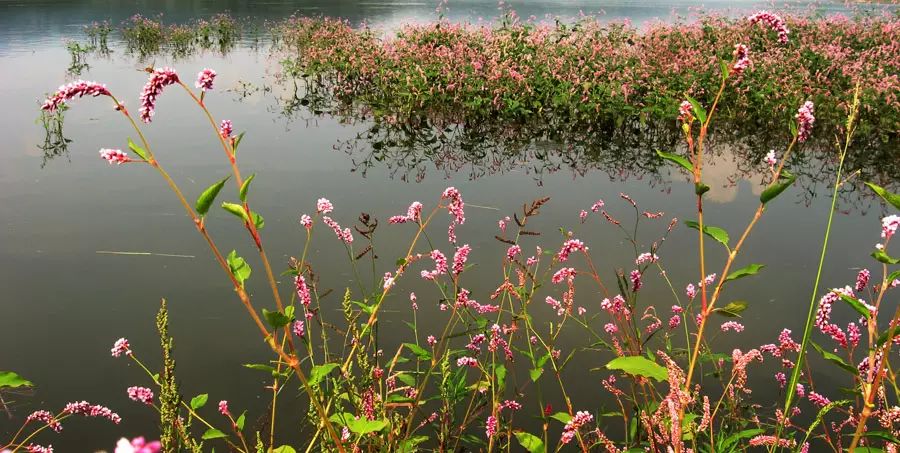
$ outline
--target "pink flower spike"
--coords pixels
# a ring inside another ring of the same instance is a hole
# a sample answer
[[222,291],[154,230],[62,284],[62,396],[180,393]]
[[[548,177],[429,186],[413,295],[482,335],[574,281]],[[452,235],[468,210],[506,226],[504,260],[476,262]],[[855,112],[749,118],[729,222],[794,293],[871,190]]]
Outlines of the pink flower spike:
[[472,367],[477,367],[478,365],[477,359],[476,359],[472,357],[463,356],[465,357],[460,357],[457,361],[457,366],[461,367],[465,366]]
[[231,120],[222,120],[220,126],[220,133],[223,138],[228,139],[233,138],[233,125]]
[[328,199],[324,198],[320,198],[317,202],[317,212],[321,214],[327,214],[333,211],[334,207],[332,203]]
[[29,423],[33,421],[39,421],[45,424],[55,432],[61,432],[62,426],[60,422],[55,418],[53,414],[48,411],[44,410],[38,410],[29,415],[26,419],[25,424]]
[[196,88],[206,91],[213,89],[213,83],[215,78],[217,74],[213,69],[205,68],[198,73],[196,82],[195,83]]
[[775,166],[777,162],[777,159],[774,150],[770,150],[767,154],[764,159],[764,161],[770,168]]
[[125,153],[120,150],[116,149],[101,149],[99,152],[101,158],[105,159],[110,165],[115,164],[120,165],[124,163],[131,162],[130,157]]
[[736,44],[733,53],[733,61],[732,72],[737,78],[741,75],[745,69],[749,67],[751,63],[749,56],[749,50],[745,44]]
[[814,112],[814,104],[810,101],[806,101],[798,110],[795,116],[798,122],[798,134],[797,138],[798,142],[804,142],[810,137],[813,125],[815,121]]
[[312,219],[309,215],[305,214],[302,214],[300,218],[300,224],[308,230],[312,229]]
[[152,390],[148,388],[134,386],[127,389],[127,393],[130,399],[137,402],[140,402],[147,405],[152,405],[153,403],[154,394]]
[[679,114],[677,118],[679,122],[689,122],[693,120],[692,111],[693,113],[693,106],[689,101],[685,100],[679,105]]
[[55,112],[59,106],[76,97],[82,97],[86,95],[95,97],[102,95],[111,96],[111,94],[105,85],[96,82],[79,80],[66,85],[60,86],[56,93],[46,99],[41,108],[43,110],[51,112]]
[[131,355],[130,345],[127,339],[121,338],[116,341],[112,349],[111,348],[111,353],[113,357],[120,357],[123,353],[126,355]]
[[226,400],[221,400],[218,404],[218,411],[223,415],[231,417],[230,416],[230,412],[228,406],[228,401]]
[[298,337],[303,337],[305,333],[305,325],[303,321],[301,320],[296,320],[293,324],[292,330],[293,334],[297,336]]
[[115,453],[158,453],[162,450],[160,441],[147,442],[144,437],[136,437],[130,441],[126,438],[121,438],[117,443]]
[[779,43],[786,44],[788,41],[788,37],[789,31],[783,19],[776,14],[764,10],[756,13],[748,17],[749,22],[752,24],[763,23],[778,34]]
[[144,87],[140,96],[140,117],[143,122],[150,123],[155,112],[156,102],[158,97],[162,92],[164,87],[179,82],[179,77],[173,69],[165,67],[160,69],[155,69],[151,74],[150,78]]

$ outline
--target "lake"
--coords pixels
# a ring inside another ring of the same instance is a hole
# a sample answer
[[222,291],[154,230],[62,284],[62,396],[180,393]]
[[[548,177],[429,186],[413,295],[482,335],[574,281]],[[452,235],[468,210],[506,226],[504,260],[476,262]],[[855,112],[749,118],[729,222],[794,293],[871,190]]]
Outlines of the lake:
[[[244,39],[226,53],[210,50],[176,58],[166,54],[138,58],[114,38],[109,56],[88,55],[79,77],[72,76],[66,40],[85,41],[83,26],[106,19],[115,25],[136,13],[178,23],[226,11],[257,26],[292,14],[333,16],[387,30],[435,18],[435,2],[365,0],[361,1],[208,0],[186,1],[0,1],[0,289],[0,345],[0,370],[13,370],[37,384],[32,395],[6,395],[11,411],[20,417],[37,408],[59,408],[69,401],[86,400],[109,405],[125,419],[119,427],[94,420],[72,420],[51,442],[60,451],[111,450],[117,438],[155,432],[155,414],[127,399],[125,387],[149,384],[141,369],[108,355],[114,340],[124,336],[149,364],[160,364],[153,319],[161,297],[168,300],[183,394],[209,393],[212,402],[228,398],[233,408],[248,409],[248,424],[265,415],[267,375],[238,365],[266,360],[270,355],[177,202],[154,173],[134,166],[111,167],[96,157],[99,148],[123,148],[131,131],[104,100],[76,100],[65,121],[66,148],[45,147],[45,133],[37,121],[39,103],[49,90],[75,78],[103,81],[135,111],[148,64],[173,66],[186,76],[209,66],[220,74],[206,102],[214,113],[248,132],[241,146],[242,172],[258,174],[252,190],[255,208],[266,217],[266,245],[277,272],[302,251],[305,238],[298,216],[314,212],[316,199],[326,196],[336,205],[335,218],[348,225],[363,211],[384,220],[378,243],[384,267],[392,265],[411,238],[410,229],[388,229],[386,217],[400,213],[415,199],[433,207],[445,187],[457,186],[470,206],[466,224],[458,230],[461,242],[474,246],[473,261],[486,264],[467,283],[474,294],[491,294],[500,278],[499,258],[507,246],[494,239],[498,221],[538,197],[552,197],[530,227],[548,235],[541,242],[555,246],[559,226],[571,227],[590,246],[601,272],[611,277],[634,256],[621,231],[596,219],[580,226],[578,212],[603,198],[611,215],[631,222],[634,212],[618,194],[627,193],[645,210],[688,221],[696,216],[692,185],[684,177],[644,165],[652,147],[672,142],[670,135],[643,142],[627,135],[619,140],[562,144],[544,139],[515,140],[508,131],[475,130],[427,150],[407,140],[411,132],[397,130],[387,148],[366,118],[323,114],[290,102],[291,84],[282,79],[278,57],[264,40]],[[800,182],[772,205],[748,242],[743,261],[766,264],[764,280],[737,282],[728,297],[748,301],[744,333],[716,337],[721,348],[772,343],[782,328],[802,329],[829,207],[835,153],[825,136],[803,161]],[[163,95],[148,134],[158,156],[191,197],[230,172],[202,115],[182,94]],[[716,154],[708,170],[707,221],[733,232],[742,231],[759,201],[760,160],[768,146],[752,136],[740,142],[715,140]],[[868,255],[878,238],[881,202],[852,184],[843,189],[823,276],[824,287],[842,286],[872,262]],[[520,16],[575,18],[584,13],[638,24],[696,13],[696,1],[508,1]],[[310,253],[323,287],[335,290],[324,302],[340,312],[340,295],[353,277],[340,244],[331,235],[319,234]],[[670,278],[678,289],[696,279],[695,231],[679,226],[664,244]],[[853,169],[890,184],[897,179],[900,152],[893,142],[873,159],[855,159]],[[498,15],[495,1],[451,1],[445,16],[452,21],[490,20]],[[239,224],[217,212],[209,226],[218,241],[251,256],[252,250]],[[409,291],[427,292],[425,283],[410,278],[386,308],[396,329],[405,329]],[[582,390],[590,402],[604,400],[595,390],[604,373],[585,373],[606,363],[597,356],[585,355],[570,371],[586,374]],[[768,6],[769,1],[704,1],[703,9],[733,14]],[[824,13],[847,12],[843,2],[790,3],[789,9]],[[442,327],[434,306],[418,313],[421,331]],[[650,299],[670,294],[659,278],[650,280],[643,292]],[[647,242],[665,230],[666,220],[641,223]],[[0,411],[0,440],[19,427]],[[252,294],[267,291],[262,277],[248,283]],[[822,367],[821,385],[840,383]],[[298,419],[284,416],[282,428],[289,429]],[[711,257],[716,268],[725,260],[722,254]],[[560,346],[579,343],[575,337],[562,339]],[[399,333],[381,332],[387,344]]]

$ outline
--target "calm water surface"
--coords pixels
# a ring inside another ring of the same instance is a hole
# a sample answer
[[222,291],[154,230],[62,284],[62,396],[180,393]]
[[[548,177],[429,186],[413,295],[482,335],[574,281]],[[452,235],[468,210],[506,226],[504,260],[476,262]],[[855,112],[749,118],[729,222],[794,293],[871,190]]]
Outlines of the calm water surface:
[[[92,420],[73,420],[51,443],[63,452],[111,448],[116,438],[155,432],[154,414],[127,400],[125,387],[149,384],[139,369],[108,356],[113,341],[124,335],[150,364],[159,363],[153,317],[161,297],[169,300],[183,394],[209,393],[211,400],[229,399],[233,408],[248,408],[250,421],[265,412],[266,376],[238,364],[264,361],[268,354],[199,237],[157,175],[140,166],[110,167],[96,157],[99,147],[123,148],[130,130],[104,100],[76,100],[66,119],[67,153],[48,159],[40,149],[45,134],[36,120],[38,99],[70,78],[64,39],[83,39],[82,25],[109,18],[114,24],[138,12],[177,23],[227,10],[256,23],[297,13],[338,16],[390,29],[403,23],[434,18],[434,2],[398,1],[42,1],[0,1],[0,265],[0,369],[16,371],[38,384],[34,395],[12,396],[11,411],[20,416],[38,407],[58,408],[68,401],[84,399],[109,405],[126,419],[119,427]],[[532,143],[525,154],[464,160],[452,145],[439,156],[385,158],[364,138],[371,125],[302,111],[283,116],[285,85],[273,83],[280,67],[264,46],[243,45],[224,56],[211,51],[175,61],[166,55],[152,58],[156,65],[174,65],[184,76],[210,66],[220,74],[208,103],[218,118],[228,118],[248,133],[241,147],[242,172],[258,174],[253,189],[254,207],[266,216],[266,244],[277,270],[302,251],[304,236],[297,222],[300,213],[314,211],[315,199],[327,195],[337,207],[335,218],[349,225],[362,210],[382,219],[404,211],[413,199],[432,205],[446,186],[457,186],[471,206],[459,239],[474,246],[473,260],[481,264],[465,284],[484,299],[498,284],[503,245],[493,239],[498,221],[535,197],[553,197],[531,227],[546,233],[541,244],[555,249],[560,225],[572,229],[590,245],[602,272],[611,282],[614,270],[634,259],[621,232],[596,218],[579,226],[577,213],[602,197],[612,214],[628,221],[634,213],[617,196],[627,192],[647,211],[665,211],[665,220],[641,223],[645,248],[664,229],[668,218],[694,219],[692,188],[681,179],[629,169],[627,159],[592,156],[593,166],[545,151],[560,150],[558,143]],[[772,342],[784,326],[799,332],[805,313],[828,208],[828,173],[821,181],[811,176],[773,204],[749,240],[742,263],[766,263],[765,278],[741,280],[730,287],[730,297],[749,301],[745,333],[715,339],[720,350]],[[146,129],[157,154],[191,198],[229,171],[202,115],[175,89],[161,97],[154,123]],[[870,265],[870,247],[878,241],[880,205],[850,192],[836,219],[824,286],[842,285],[853,279],[858,266]],[[709,172],[708,222],[738,234],[757,205],[759,178],[733,147],[726,146]],[[510,2],[522,17],[602,12],[611,19],[629,19],[637,23],[690,13],[695,1],[552,1]],[[90,58],[84,79],[103,81],[135,111],[146,64],[114,44],[110,58]],[[341,247],[325,230],[315,241],[311,256],[325,287],[336,290],[325,302],[339,309],[339,295],[352,277]],[[679,226],[661,251],[676,288],[696,280],[693,232]],[[445,321],[432,303],[422,302],[429,289],[413,278],[402,284],[388,308],[399,333],[409,316],[407,292],[419,292],[421,331],[433,331]],[[607,374],[584,370],[602,366],[608,356],[587,352],[567,371],[581,375],[585,404],[599,405],[598,381]],[[253,252],[238,224],[216,212],[209,227],[217,241],[251,259]],[[413,232],[384,225],[377,236],[382,272],[390,268]],[[475,21],[496,16],[495,2],[469,0],[450,3],[449,19]],[[672,301],[662,280],[649,275],[644,300]],[[768,2],[715,0],[703,3],[708,10],[755,8]],[[255,264],[251,290],[266,299],[261,267]],[[19,426],[0,412],[0,439]],[[816,4],[821,13],[843,11],[841,2]],[[409,336],[386,333],[383,340],[390,346]],[[584,343],[577,335],[563,340],[562,349]],[[584,291],[584,305],[596,309],[597,301]],[[149,252],[155,255],[115,255],[107,252]],[[281,418],[287,429],[298,421],[288,416]],[[443,245],[442,226],[432,236]],[[807,9],[809,5],[793,3],[790,8]],[[826,385],[833,376],[818,376]]]

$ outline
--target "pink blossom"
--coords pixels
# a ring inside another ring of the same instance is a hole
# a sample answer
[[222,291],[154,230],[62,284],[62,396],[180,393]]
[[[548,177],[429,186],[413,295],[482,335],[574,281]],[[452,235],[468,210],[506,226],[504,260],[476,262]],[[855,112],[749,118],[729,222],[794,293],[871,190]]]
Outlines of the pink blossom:
[[575,269],[570,267],[564,267],[559,270],[553,275],[551,279],[552,283],[557,284],[561,283],[564,279],[570,283],[572,282],[576,274]]
[[301,275],[296,275],[294,279],[295,289],[298,299],[304,307],[308,307],[311,303],[311,293],[309,288],[306,283],[305,278]]
[[56,432],[61,432],[62,426],[60,422],[55,418],[53,414],[48,411],[44,410],[39,410],[34,412],[27,417],[25,421],[26,424],[35,421],[39,421],[47,425],[51,429]]
[[302,214],[300,218],[300,224],[308,230],[312,229],[312,223],[313,225],[312,219],[309,215],[305,214]]
[[868,284],[870,277],[870,271],[867,269],[863,269],[859,271],[854,289],[858,292],[863,290]]
[[92,417],[106,418],[116,424],[121,423],[121,417],[117,414],[113,412],[108,408],[100,405],[92,405],[86,401],[68,403],[63,410],[63,414],[82,415]]
[[615,324],[611,323],[608,323],[604,325],[604,329],[608,334],[612,335],[618,332],[618,328]]
[[468,244],[458,247],[454,254],[453,261],[453,275],[455,276],[460,274],[463,272],[468,256],[472,249]]
[[636,258],[635,263],[637,265],[641,265],[649,263],[654,263],[658,261],[659,257],[655,254],[648,252],[646,252],[641,254]]
[[213,89],[213,83],[215,78],[217,74],[213,69],[205,68],[198,73],[196,82],[195,83],[196,88],[206,91]]
[[688,299],[693,300],[697,293],[695,286],[691,283],[692,284],[688,284],[685,290],[685,293],[688,298]]
[[774,167],[777,163],[777,159],[774,150],[770,150],[766,155],[764,159],[764,161],[770,168]]
[[426,338],[426,342],[431,346],[434,346],[437,342],[437,341],[435,337],[436,336],[430,335]]
[[749,446],[772,446],[777,443],[779,447],[787,448],[791,448],[796,446],[796,441],[792,439],[778,438],[774,436],[768,435],[757,435],[749,440]]
[[519,403],[513,400],[506,400],[498,406],[498,410],[509,409],[513,411],[517,411],[521,409],[523,406]]
[[882,218],[882,230],[881,237],[886,239],[886,240],[890,239],[897,230],[898,226],[900,226],[900,216],[896,215],[892,215]]
[[777,372],[774,376],[776,381],[779,383],[780,388],[785,388],[787,380],[785,373],[781,372]]
[[567,444],[575,438],[576,434],[580,428],[593,421],[593,417],[588,411],[578,411],[572,419],[567,422],[563,429],[561,440],[562,444]]
[[101,149],[99,152],[101,158],[107,160],[110,165],[115,164],[120,165],[124,163],[131,162],[131,160],[128,155],[120,150],[116,149]]
[[813,125],[815,121],[814,112],[814,104],[810,101],[806,101],[798,110],[795,116],[798,121],[798,142],[805,142],[810,137]]
[[639,291],[642,286],[642,276],[639,270],[636,269],[631,271],[629,277],[632,284],[632,290],[636,292]]
[[111,348],[111,353],[113,357],[120,357],[123,353],[126,355],[131,355],[130,345],[127,339],[121,338],[116,341],[112,349]]
[[597,200],[596,202],[592,204],[591,209],[592,212],[599,212],[602,207],[604,207],[605,204],[603,200]]
[[153,70],[147,83],[144,87],[140,96],[140,117],[143,122],[150,123],[155,112],[157,98],[162,92],[164,87],[179,82],[178,76],[174,70],[167,67]]
[[513,261],[517,255],[521,254],[521,247],[518,245],[513,245],[508,248],[506,256],[509,261]]
[[298,337],[302,338],[305,334],[305,325],[303,320],[297,320],[293,322],[292,330],[293,334]]
[[27,453],[53,453],[52,445],[48,445],[47,447],[35,444],[30,444],[24,448]]
[[808,398],[812,403],[820,408],[830,404],[830,400],[824,396],[816,392],[808,392]]
[[158,441],[147,442],[144,437],[136,437],[130,441],[125,438],[121,438],[117,443],[115,453],[159,453],[161,450],[161,443]]
[[749,67],[751,63],[749,56],[749,50],[745,44],[736,44],[733,53],[733,57],[734,63],[732,67],[732,73],[737,77],[739,77],[745,69]]
[[478,365],[477,359],[476,359],[472,357],[463,356],[465,357],[460,357],[457,361],[457,366],[461,367],[465,366],[472,367],[477,367]]
[[129,398],[134,401],[144,403],[142,404],[152,405],[154,396],[154,393],[150,388],[134,386],[127,389],[127,393]]
[[583,307],[578,307],[577,310],[577,312],[579,316],[583,316],[587,311],[587,309]]
[[218,404],[218,410],[220,414],[230,417],[231,416],[228,405],[228,401],[226,400],[221,400]]
[[391,272],[387,272],[384,274],[383,285],[383,289],[386,291],[390,289],[394,284],[395,280]]
[[683,122],[690,122],[693,118],[692,114],[693,108],[692,104],[689,101],[685,100],[679,105],[679,110],[678,121]]
[[226,139],[230,139],[233,138],[233,125],[231,120],[222,120],[220,126],[219,132],[222,137]]
[[324,223],[330,227],[338,238],[342,241],[348,245],[352,244],[353,240],[353,235],[349,228],[345,228],[342,230],[340,225],[335,221],[331,218],[327,216],[323,216],[322,219]]
[[430,255],[435,264],[435,269],[431,271],[423,270],[421,273],[422,278],[428,280],[434,280],[439,275],[447,273],[448,269],[446,256],[441,251],[434,249]]
[[59,106],[76,97],[81,97],[88,95],[96,97],[102,95],[110,96],[111,94],[105,85],[96,82],[80,80],[59,87],[56,93],[47,98],[40,109],[52,112],[57,110]]
[[580,221],[583,223],[587,217],[588,216],[588,212],[585,210],[581,210],[579,214]]
[[389,218],[389,224],[397,224],[411,222],[419,222],[421,216],[421,212],[423,208],[422,202],[415,201],[409,206],[406,214],[393,216]]
[[577,239],[570,239],[565,241],[557,255],[557,257],[560,262],[564,262],[568,260],[570,254],[575,251],[581,251],[585,252],[589,249],[583,244],[583,242]]
[[681,321],[681,317],[678,315],[674,315],[670,317],[668,325],[669,325],[669,329],[673,329],[678,327],[680,325]]
[[735,321],[729,321],[721,324],[721,331],[725,332],[732,331],[739,333],[743,331],[745,327],[741,324]]
[[786,44],[788,41],[789,30],[786,25],[784,20],[776,14],[764,10],[756,13],[748,17],[750,24],[763,23],[778,34],[779,43]]
[[442,194],[441,199],[445,199],[449,201],[448,210],[454,218],[454,223],[461,225],[465,223],[464,203],[460,192],[454,187],[448,187]]
[[510,220],[510,216],[506,216],[505,218],[498,221],[498,228],[502,231],[500,232],[505,232],[506,230],[507,224]]
[[316,205],[317,207],[317,212],[321,214],[327,214],[333,211],[334,207],[332,203],[328,199],[324,198],[319,198]]
[[487,418],[486,423],[486,437],[489,439],[495,435],[497,431],[497,427],[498,423],[497,418],[492,415]]

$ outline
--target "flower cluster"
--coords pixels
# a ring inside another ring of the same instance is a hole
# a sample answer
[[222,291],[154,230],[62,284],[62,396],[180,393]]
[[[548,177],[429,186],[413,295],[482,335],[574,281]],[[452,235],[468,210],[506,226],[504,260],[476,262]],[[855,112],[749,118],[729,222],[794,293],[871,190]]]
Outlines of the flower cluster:
[[115,164],[120,165],[124,163],[130,162],[131,160],[127,154],[118,149],[101,149],[99,152],[101,158],[105,159],[110,165]]
[[206,91],[213,89],[213,83],[215,78],[217,74],[213,69],[205,68],[198,73],[196,82],[195,83],[196,88]]
[[732,72],[737,78],[741,75],[745,69],[749,67],[751,63],[749,56],[749,50],[747,46],[743,44],[736,44],[733,53],[733,61]]
[[46,99],[41,108],[43,110],[51,112],[55,112],[61,105],[76,97],[91,96],[96,97],[102,95],[111,96],[111,94],[104,84],[90,81],[79,80],[59,87],[56,93]]
[[809,139],[815,119],[814,114],[814,104],[810,101],[806,101],[798,110],[795,116],[798,122],[798,134],[797,138],[799,142],[804,142]]
[[593,421],[593,417],[588,411],[578,411],[572,419],[567,422],[563,429],[561,440],[562,444],[567,444],[574,439],[579,429],[580,429],[585,425]]
[[149,442],[143,437],[136,437],[130,441],[126,438],[121,438],[117,443],[114,453],[158,453],[162,451],[162,447],[160,441],[153,441]]
[[421,216],[421,212],[423,208],[423,204],[417,201],[411,204],[408,208],[406,215],[396,215],[389,218],[389,224],[397,224],[411,222],[415,223],[420,221]]
[[771,29],[777,32],[779,41],[783,44],[788,43],[788,38],[789,30],[786,25],[784,20],[778,15],[767,11],[760,11],[748,17],[749,22],[753,24],[759,23],[763,23]]
[[62,430],[62,426],[60,422],[56,419],[54,415],[48,411],[44,410],[38,410],[29,415],[26,419],[25,424],[34,421],[39,421],[44,423],[51,429],[56,432],[60,432]]
[[152,405],[153,403],[154,394],[152,390],[148,388],[134,386],[127,389],[127,393],[129,398],[134,401],[144,403],[142,404]]
[[233,125],[231,120],[222,120],[220,126],[219,132],[222,137],[226,139],[231,139],[233,136]]
[[120,357],[123,353],[126,355],[131,355],[130,345],[127,339],[123,338],[119,338],[114,344],[113,348],[111,349],[111,353],[113,357]]
[[63,410],[63,414],[81,415],[91,417],[105,418],[116,424],[121,423],[121,417],[107,407],[99,405],[93,405],[86,401],[82,401],[80,402],[76,402],[68,403]]
[[165,67],[153,70],[149,79],[142,91],[140,97],[140,117],[143,122],[150,123],[155,112],[156,102],[158,97],[162,92],[165,87],[179,82],[179,78],[176,72],[172,68]]
[[575,251],[579,251],[586,252],[588,249],[583,242],[577,239],[570,239],[565,241],[557,255],[558,261],[563,262],[567,261],[571,253]]

